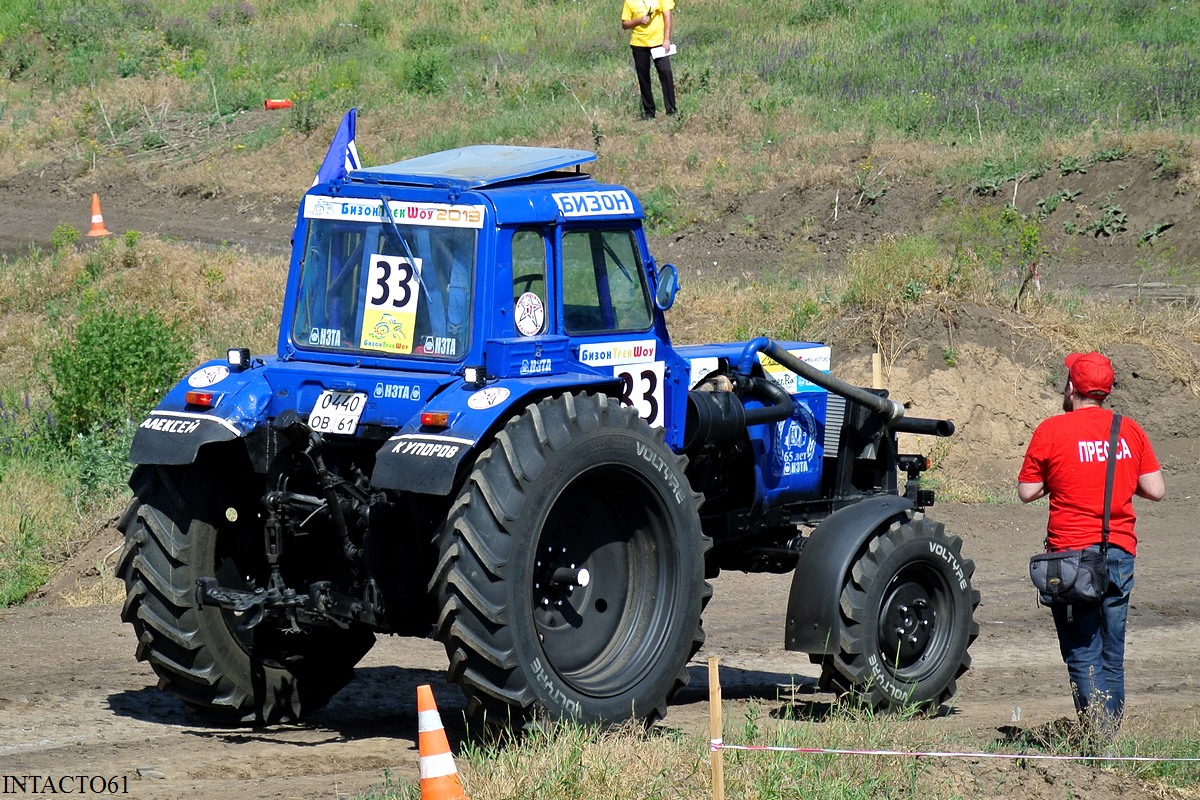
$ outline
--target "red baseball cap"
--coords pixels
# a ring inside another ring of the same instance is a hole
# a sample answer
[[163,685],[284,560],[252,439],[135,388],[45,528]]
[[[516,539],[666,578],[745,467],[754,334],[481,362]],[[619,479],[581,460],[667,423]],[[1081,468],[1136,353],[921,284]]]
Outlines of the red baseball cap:
[[1114,381],[1114,374],[1110,360],[1099,352],[1093,351],[1085,354],[1073,353],[1066,356],[1064,363],[1068,370],[1069,378],[1077,392],[1095,398],[1103,398],[1111,393]]

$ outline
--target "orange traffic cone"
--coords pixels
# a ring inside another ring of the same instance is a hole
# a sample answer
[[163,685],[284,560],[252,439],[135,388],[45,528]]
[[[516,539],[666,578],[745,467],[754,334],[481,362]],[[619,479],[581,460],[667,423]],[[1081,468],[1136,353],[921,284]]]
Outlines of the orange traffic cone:
[[468,800],[461,783],[441,720],[429,685],[417,686],[419,725],[419,761],[421,800]]
[[90,237],[98,237],[111,235],[111,232],[106,229],[102,215],[99,198],[97,193],[93,193],[92,201],[91,224],[90,230],[86,235]]

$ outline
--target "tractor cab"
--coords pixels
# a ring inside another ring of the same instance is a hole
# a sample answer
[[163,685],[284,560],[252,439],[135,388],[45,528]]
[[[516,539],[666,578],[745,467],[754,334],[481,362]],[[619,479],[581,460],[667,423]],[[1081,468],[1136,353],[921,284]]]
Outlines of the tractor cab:
[[[628,190],[598,184],[578,168],[596,157],[586,151],[524,147],[477,146],[437,153],[376,168],[355,170],[344,180],[315,186],[304,198],[296,227],[295,251],[278,351],[285,358],[438,370],[449,365],[483,364],[487,339],[552,335],[574,337],[653,333],[658,278],[641,231],[642,208]],[[662,287],[658,306],[669,305],[678,279],[673,278]],[[559,371],[544,364],[527,366],[527,375]]]

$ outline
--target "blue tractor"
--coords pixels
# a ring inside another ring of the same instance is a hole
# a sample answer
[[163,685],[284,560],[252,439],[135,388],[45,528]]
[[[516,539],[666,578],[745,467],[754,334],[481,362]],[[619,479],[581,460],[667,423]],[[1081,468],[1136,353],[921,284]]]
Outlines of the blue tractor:
[[886,392],[855,387],[829,375],[830,348],[815,343],[770,341],[674,346],[663,319],[679,288],[676,267],[656,264],[647,247],[640,201],[624,187],[600,183],[582,170],[596,155],[569,149],[477,145],[361,170],[312,186],[299,207],[276,354],[258,357],[239,347],[189,373],[140,424],[131,448],[133,500],[119,523],[127,541],[118,568],[128,590],[122,616],[136,630],[138,659],[148,660],[165,688],[199,711],[260,723],[293,720],[319,707],[344,685],[378,633],[437,638],[447,648],[449,678],[464,690],[471,710],[508,725],[543,716],[606,723],[661,718],[704,639],[701,618],[720,569],[794,573],[784,633],[786,646],[821,664],[823,686],[880,706],[938,707],[954,694],[978,631],[972,562],[961,555],[961,542],[924,514],[934,494],[919,485],[926,458],[897,452],[897,432],[950,436],[949,421],[908,418]]

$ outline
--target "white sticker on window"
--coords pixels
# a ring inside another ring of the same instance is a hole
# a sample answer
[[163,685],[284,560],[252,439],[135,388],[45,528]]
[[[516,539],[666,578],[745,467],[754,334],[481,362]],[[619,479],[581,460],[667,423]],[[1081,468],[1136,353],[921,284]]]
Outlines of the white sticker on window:
[[545,320],[545,308],[541,297],[530,291],[522,294],[516,301],[514,310],[517,330],[522,336],[532,336],[542,332]]

